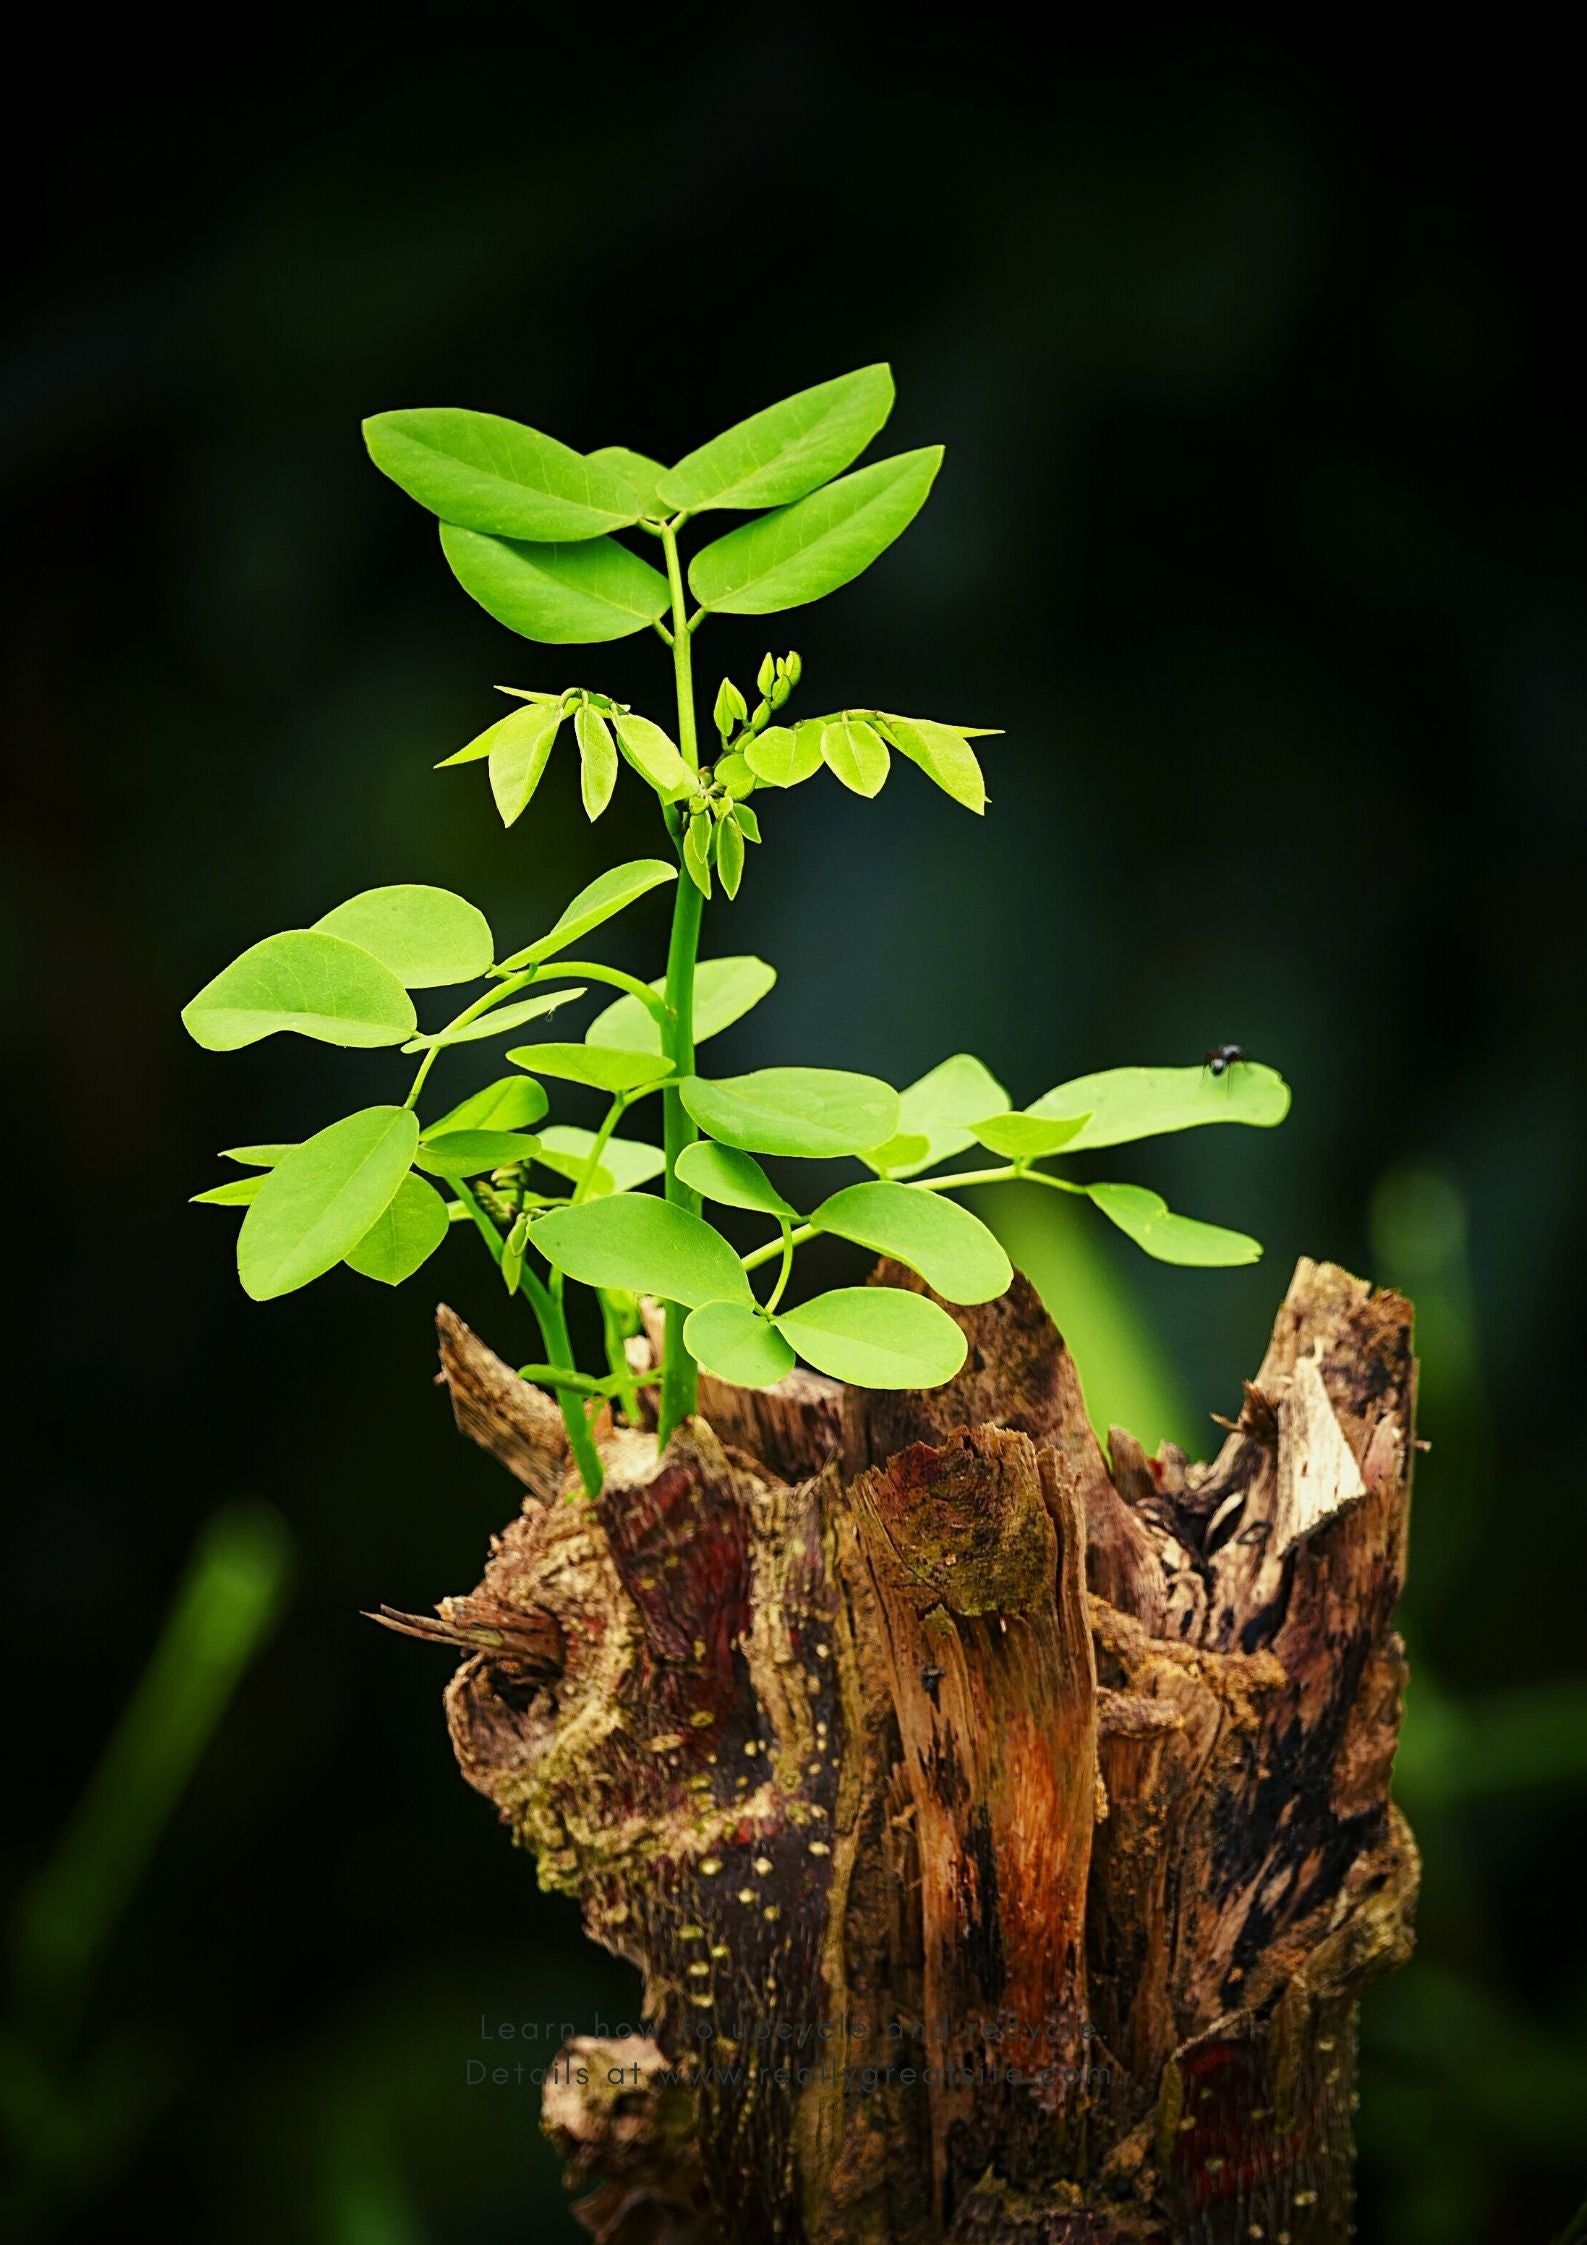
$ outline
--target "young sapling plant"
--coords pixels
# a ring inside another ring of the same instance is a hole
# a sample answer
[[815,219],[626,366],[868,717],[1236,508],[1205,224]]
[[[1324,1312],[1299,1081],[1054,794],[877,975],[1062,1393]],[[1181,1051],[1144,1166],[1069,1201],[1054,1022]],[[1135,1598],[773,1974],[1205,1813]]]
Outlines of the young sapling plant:
[[[593,822],[607,809],[624,763],[656,799],[665,853],[612,867],[573,898],[546,931],[503,953],[482,912],[450,891],[411,883],[375,889],[249,947],[189,1002],[183,1023],[202,1047],[230,1051],[282,1031],[411,1057],[410,1080],[294,1144],[237,1145],[225,1156],[246,1172],[195,1198],[243,1210],[237,1270],[255,1300],[283,1296],[341,1266],[391,1286],[413,1277],[459,1223],[478,1235],[538,1333],[522,1376],[555,1390],[584,1488],[602,1487],[592,1419],[604,1409],[639,1423],[642,1385],[659,1384],[658,1443],[695,1410],[698,1368],[747,1387],[777,1382],[798,1360],[861,1388],[930,1388],[953,1378],[967,1354],[961,1327],[930,1295],[879,1284],[841,1286],[800,1300],[790,1290],[799,1247],[829,1234],[908,1266],[944,1302],[975,1305],[1004,1293],[1013,1272],[997,1236],[954,1194],[1016,1178],[1087,1199],[1150,1255],[1170,1263],[1227,1267],[1260,1254],[1247,1235],[1175,1214],[1144,1185],[1076,1180],[1054,1162],[1199,1125],[1282,1121],[1288,1087],[1265,1065],[1115,1068],[1062,1081],[1020,1109],[983,1061],[960,1052],[900,1091],[876,1076],[795,1064],[721,1078],[701,1073],[697,1050],[768,996],[777,975],[758,957],[700,954],[706,906],[736,899],[779,793],[827,772],[854,795],[876,797],[899,756],[977,816],[988,800],[974,741],[988,729],[853,707],[796,716],[800,655],[767,653],[749,689],[724,677],[704,728],[697,723],[694,641],[716,615],[771,616],[818,601],[861,575],[904,532],[929,496],[943,449],[929,446],[854,468],[893,406],[891,372],[880,364],[825,382],[754,415],[669,468],[621,446],[583,455],[517,422],[456,408],[381,412],[364,425],[375,465],[439,520],[442,551],[457,581],[499,624],[541,646],[595,645],[651,630],[672,655],[671,728],[588,684],[501,688],[515,705],[441,765],[482,762],[504,826],[525,819],[560,742],[577,756],[583,807]],[[598,931],[642,897],[670,884],[673,915],[664,971],[649,982],[587,955]],[[479,1088],[445,1106],[430,1098],[436,1065],[468,1047],[505,1049]],[[604,1360],[594,1369],[575,1360],[565,1294],[569,1282],[594,1294]],[[637,1372],[629,1354],[646,1294],[666,1305],[659,1370]],[[554,1118],[551,1087],[585,1087],[607,1102],[595,1128]],[[811,1206],[801,1163],[850,1159],[860,1174]],[[413,992],[473,992],[442,1026],[421,1030]],[[742,1252],[712,1218],[725,1209],[762,1219],[765,1238]],[[615,993],[581,1032],[559,1034],[561,1010],[600,991]],[[704,535],[685,568],[684,536]]]

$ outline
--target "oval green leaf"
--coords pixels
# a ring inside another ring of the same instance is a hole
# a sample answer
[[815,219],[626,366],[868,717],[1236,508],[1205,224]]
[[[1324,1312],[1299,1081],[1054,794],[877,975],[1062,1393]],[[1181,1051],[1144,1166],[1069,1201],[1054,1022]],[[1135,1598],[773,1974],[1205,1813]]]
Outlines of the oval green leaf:
[[535,793],[547,767],[565,714],[560,702],[526,704],[490,729],[489,778],[493,800],[505,827],[511,827],[522,814]]
[[885,715],[876,720],[886,739],[956,801],[978,815],[984,813],[987,797],[981,766],[966,737],[956,729],[937,723]]
[[[751,954],[700,961],[697,967],[694,990],[693,1040],[696,1046],[735,1023],[764,998],[776,983],[777,969]],[[660,1025],[639,999],[625,993],[596,1016],[586,1033],[586,1041],[637,1050],[662,1050]],[[665,978],[658,978],[650,986],[657,996],[665,996]]]
[[1029,1162],[1054,1154],[1067,1147],[1083,1128],[1089,1118],[1085,1116],[1046,1119],[1029,1114],[1010,1112],[987,1117],[976,1124],[974,1133],[977,1143],[1015,1162]]
[[[901,1178],[915,1175],[968,1148],[975,1142],[973,1124],[982,1117],[1008,1108],[1007,1091],[978,1059],[965,1053],[950,1057],[900,1093],[900,1138],[867,1151],[867,1164]],[[903,1142],[924,1139],[924,1145]]]
[[620,1287],[695,1307],[709,1301],[752,1301],[750,1287],[734,1249],[707,1222],[680,1207],[650,1195],[624,1194],[549,1213],[534,1225],[531,1237],[553,1266],[582,1283],[603,1287]]
[[752,1387],[769,1386],[793,1371],[796,1361],[793,1349],[766,1318],[738,1302],[710,1302],[692,1311],[684,1324],[684,1345],[705,1372],[733,1384]]
[[359,945],[318,930],[294,930],[271,936],[250,947],[200,991],[183,1011],[182,1022],[197,1043],[209,1050],[235,1050],[275,1033],[291,1031],[333,1045],[370,1048],[401,1044],[417,1024],[411,999],[393,972]]
[[677,866],[660,860],[638,860],[611,869],[583,888],[564,910],[550,931],[502,963],[505,968],[517,969],[555,955],[659,885],[677,879]]
[[671,1062],[662,1055],[580,1044],[549,1043],[524,1046],[508,1051],[507,1059],[532,1073],[575,1082],[614,1094],[629,1091],[656,1082],[670,1071]]
[[770,727],[746,744],[745,758],[755,776],[768,785],[788,787],[801,783],[822,767],[820,728],[805,724],[796,728]]
[[473,1020],[437,1032],[416,1036],[403,1046],[404,1052],[418,1052],[488,1039],[513,1030],[532,1020],[544,1017],[585,995],[584,986],[573,985],[497,1007]]
[[1233,1267],[1256,1262],[1263,1252],[1260,1243],[1247,1235],[1171,1213],[1159,1194],[1137,1185],[1100,1183],[1085,1188],[1098,1208],[1148,1254],[1167,1263],[1195,1267]]
[[592,451],[586,457],[593,464],[597,464],[620,477],[630,488],[641,503],[644,514],[651,519],[663,519],[674,510],[666,507],[657,490],[658,482],[667,472],[663,464],[625,446],[606,446]]
[[825,596],[856,578],[906,529],[926,499],[943,456],[942,447],[929,447],[876,463],[734,531],[697,554],[688,573],[691,591],[704,608],[724,613],[765,614],[793,608]]
[[1202,1067],[1127,1067],[1093,1074],[1061,1084],[1030,1105],[1026,1112],[1041,1117],[1090,1115],[1085,1127],[1070,1142],[1069,1151],[1104,1147],[1209,1124],[1238,1123],[1269,1128],[1283,1121],[1290,1105],[1290,1089],[1277,1071],[1256,1062],[1239,1062],[1218,1078]]
[[[590,1195],[631,1191],[665,1173],[666,1154],[658,1147],[613,1135],[608,1138],[588,1190]],[[541,1134],[538,1163],[576,1184],[582,1181],[596,1134],[576,1126],[556,1125]]]
[[603,716],[587,704],[580,704],[575,713],[575,731],[581,759],[581,796],[587,816],[593,824],[608,806],[616,783],[618,760],[612,733]]
[[467,1178],[534,1158],[540,1144],[533,1135],[500,1130],[472,1129],[436,1130],[423,1135],[415,1159],[418,1166],[442,1177]]
[[463,589],[497,621],[528,639],[550,644],[595,644],[617,640],[648,627],[660,617],[671,599],[666,581],[652,566],[609,538],[595,538],[584,544],[525,544],[442,523],[441,540],[448,563]]
[[1000,1297],[1012,1282],[1012,1265],[997,1238],[971,1211],[926,1188],[900,1182],[860,1183],[840,1190],[817,1208],[809,1220],[818,1230],[838,1235],[902,1262],[915,1270],[945,1299],[971,1305]]
[[529,1077],[517,1075],[500,1079],[472,1094],[429,1127],[427,1135],[434,1137],[445,1131],[478,1130],[516,1131],[533,1127],[548,1110],[548,1099],[542,1087]]
[[676,1162],[676,1174],[690,1189],[719,1204],[772,1215],[783,1221],[799,1222],[798,1212],[783,1198],[752,1155],[711,1140],[698,1140],[681,1151]]
[[850,790],[867,799],[875,797],[886,782],[890,766],[889,751],[880,734],[868,722],[853,718],[837,718],[823,724],[820,743],[822,756],[830,771]]
[[815,1368],[849,1384],[876,1389],[930,1388],[950,1380],[962,1367],[968,1351],[965,1336],[945,1310],[924,1296],[884,1286],[833,1290],[776,1317],[777,1327],[805,1360]]
[[317,929],[361,946],[382,962],[407,989],[440,987],[475,979],[486,972],[494,957],[494,939],[486,917],[466,899],[442,888],[401,883],[364,892],[334,909],[315,924]]
[[799,1068],[770,1068],[727,1079],[687,1078],[680,1087],[684,1107],[698,1127],[712,1137],[747,1151],[808,1158],[855,1155],[888,1139],[899,1126],[898,1093],[877,1078],[841,1071]]
[[449,1228],[446,1205],[440,1195],[422,1179],[411,1174],[405,1178],[385,1212],[344,1259],[355,1272],[394,1287],[413,1275],[443,1242]]
[[221,1185],[190,1197],[191,1205],[248,1206],[255,1199],[265,1180],[264,1174],[260,1173],[229,1180]]
[[456,408],[394,410],[370,417],[363,425],[367,448],[376,465],[414,499],[445,522],[479,532],[532,541],[584,541],[624,527],[638,519],[643,503],[629,480],[610,465],[585,456],[531,428],[499,416]]
[[246,1215],[238,1240],[238,1271],[245,1290],[255,1300],[270,1300],[302,1287],[344,1259],[368,1233],[392,1201],[409,1169],[418,1143],[418,1123],[410,1109],[380,1105],[347,1117],[295,1147],[267,1177]]
[[294,1142],[277,1142],[222,1149],[221,1157],[244,1165],[266,1169],[275,1167],[293,1148]]
[[695,778],[676,745],[660,727],[644,717],[627,713],[617,715],[614,720],[618,742],[629,763],[668,801],[692,794],[696,783]]
[[812,491],[855,460],[888,418],[895,396],[890,367],[878,363],[802,391],[746,419],[685,458],[659,479],[658,495],[669,508],[697,513],[714,508],[754,509],[781,506]]

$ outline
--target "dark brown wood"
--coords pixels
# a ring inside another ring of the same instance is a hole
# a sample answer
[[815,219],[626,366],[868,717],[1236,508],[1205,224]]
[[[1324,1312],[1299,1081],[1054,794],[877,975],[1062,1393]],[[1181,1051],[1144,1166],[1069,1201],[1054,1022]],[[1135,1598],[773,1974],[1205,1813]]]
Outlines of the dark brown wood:
[[971,1346],[960,1378],[926,1395],[863,1395],[804,1374],[754,1397],[714,1382],[658,1460],[652,1431],[599,1428],[608,1486],[593,1505],[569,1485],[560,1417],[443,1311],[442,1364],[461,1426],[507,1463],[529,1492],[473,1596],[391,1624],[465,1649],[447,1706],[462,1769],[536,1857],[542,1883],[578,1897],[590,1933],[642,1969],[646,2035],[619,2062],[589,2037],[569,2046],[544,2106],[592,2235],[610,2245],[796,2240],[813,2245],[971,2245],[971,2241],[1335,2245],[1350,2233],[1355,2001],[1364,1984],[1408,1955],[1417,1856],[1388,1795],[1405,1663],[1391,1623],[1404,1572],[1415,1378],[1408,1305],[1330,1267],[1301,1263],[1237,1422],[1210,1465],[1091,1432],[1073,1364],[1028,1284],[959,1317]]

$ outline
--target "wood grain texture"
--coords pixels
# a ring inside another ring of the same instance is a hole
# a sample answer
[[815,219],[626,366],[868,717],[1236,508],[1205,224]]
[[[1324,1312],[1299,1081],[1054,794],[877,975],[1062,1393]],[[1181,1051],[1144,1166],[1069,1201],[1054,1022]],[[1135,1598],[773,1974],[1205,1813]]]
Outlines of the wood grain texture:
[[443,1366],[462,1428],[504,1460],[528,1492],[472,1596],[393,1623],[466,1650],[447,1703],[459,1764],[535,1858],[542,1883],[577,1896],[589,1931],[644,1972],[646,2035],[634,2097],[564,2079],[546,2093],[545,2121],[604,2245],[784,2239],[810,2245],[968,2245],[980,2240],[1337,2245],[1350,2231],[1355,2002],[1363,1985],[1408,1955],[1417,1856],[1388,1791],[1406,1667],[1391,1621],[1405,1567],[1415,1376],[1408,1305],[1331,1267],[1301,1263],[1237,1422],[1210,1464],[1092,1434],[1072,1361],[1028,1284],[957,1316],[969,1343],[964,1373],[927,1395],[864,1395],[802,1373],[755,1398],[713,1382],[659,1459],[651,1430],[603,1427],[604,1495],[568,1498],[559,1419],[453,1318],[442,1324]]

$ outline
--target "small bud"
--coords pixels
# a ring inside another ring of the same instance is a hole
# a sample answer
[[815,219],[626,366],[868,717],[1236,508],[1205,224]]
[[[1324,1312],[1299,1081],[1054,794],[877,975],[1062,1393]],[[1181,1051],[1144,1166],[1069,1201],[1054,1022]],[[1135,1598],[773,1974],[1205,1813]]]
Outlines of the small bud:
[[726,741],[747,715],[747,706],[741,692],[731,680],[724,678],[719,689],[713,712],[716,728],[722,740]]
[[791,686],[798,686],[802,673],[802,662],[797,652],[790,651],[784,660],[784,667]]
[[764,696],[770,694],[776,675],[776,665],[773,657],[769,652],[763,659],[758,671],[756,680],[758,691]]
[[516,1292],[522,1271],[529,1228],[528,1214],[520,1214],[513,1226],[504,1245],[500,1268],[503,1281],[509,1293]]

